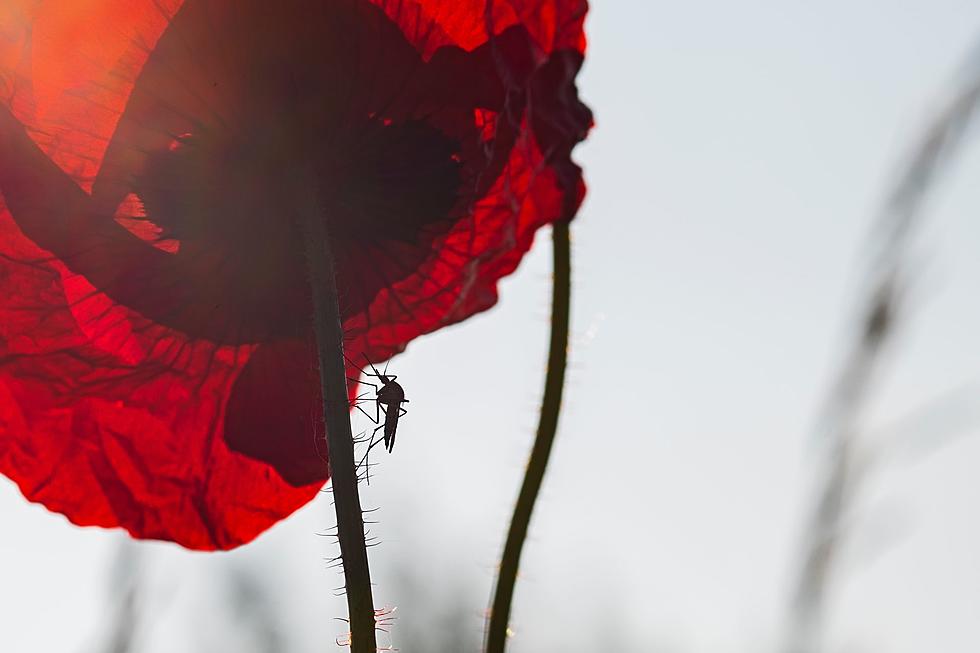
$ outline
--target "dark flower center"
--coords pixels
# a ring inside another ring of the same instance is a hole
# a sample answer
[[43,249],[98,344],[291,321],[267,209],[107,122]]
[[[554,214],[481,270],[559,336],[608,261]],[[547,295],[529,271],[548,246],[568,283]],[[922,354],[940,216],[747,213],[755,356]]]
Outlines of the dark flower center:
[[[267,342],[302,335],[310,326],[310,303],[299,221],[312,219],[297,208],[311,203],[297,193],[314,194],[332,242],[345,315],[363,311],[378,293],[414,272],[431,255],[434,241],[464,215],[500,170],[489,170],[504,157],[489,151],[475,112],[499,91],[487,73],[486,53],[467,54],[453,48],[427,64],[381,11],[368,2],[348,0],[312,4],[291,0],[274,3],[190,0],[181,9],[143,67],[93,189],[93,199],[105,214],[114,214],[126,197],[138,196],[159,238],[177,241],[165,273],[145,274],[141,297],[115,296],[153,320],[220,343]],[[315,187],[300,186],[297,180],[313,178]]]
[[428,224],[445,217],[456,202],[460,181],[459,148],[454,142],[422,121],[396,125],[365,117],[358,145],[348,144],[338,152],[313,149],[297,151],[258,132],[243,140],[227,140],[211,134],[183,134],[166,149],[149,153],[144,170],[135,177],[134,190],[143,203],[147,217],[161,229],[158,237],[186,242],[204,242],[219,248],[248,234],[247,240],[261,247],[267,246],[275,232],[293,227],[284,219],[292,207],[290,195],[296,191],[295,175],[299,166],[307,165],[314,170],[319,186],[311,189],[329,210],[321,217],[328,223],[331,236],[342,241],[359,241],[366,244],[387,240],[413,243]]

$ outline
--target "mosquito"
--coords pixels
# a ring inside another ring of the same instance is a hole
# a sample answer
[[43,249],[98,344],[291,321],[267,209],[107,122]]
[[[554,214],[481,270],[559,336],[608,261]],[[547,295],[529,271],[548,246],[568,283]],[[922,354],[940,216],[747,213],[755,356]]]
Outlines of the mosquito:
[[[374,377],[380,381],[380,385],[366,381],[362,382],[373,387],[376,395],[374,399],[376,410],[374,417],[360,406],[358,400],[365,396],[360,394],[353,405],[377,425],[368,441],[368,447],[357,467],[364,463],[373,447],[382,442],[389,453],[393,450],[398,422],[400,417],[407,414],[407,410],[401,405],[409,402],[401,385],[396,382],[397,376],[387,374],[387,362],[383,371],[379,372],[372,362],[364,355],[373,373],[367,372],[347,357],[349,362],[366,376]],[[382,438],[374,440],[379,430],[383,430]],[[382,406],[384,406],[384,421],[381,420]],[[348,380],[358,382],[355,378]]]

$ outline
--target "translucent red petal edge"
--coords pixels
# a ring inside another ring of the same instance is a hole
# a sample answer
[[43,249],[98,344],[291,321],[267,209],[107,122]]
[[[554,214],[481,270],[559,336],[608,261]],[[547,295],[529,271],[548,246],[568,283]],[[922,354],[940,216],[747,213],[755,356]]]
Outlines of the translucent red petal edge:
[[[314,497],[323,481],[292,486],[270,465],[230,450],[221,436],[230,390],[255,350],[250,346],[218,346],[156,325],[106,297],[22,235],[0,198],[0,370],[0,470],[16,482],[26,498],[61,513],[77,525],[124,528],[136,538],[169,540],[195,550],[230,549],[250,541]],[[349,353],[381,360],[403,350],[412,339],[461,320],[496,304],[498,280],[514,271],[542,225],[573,216],[585,194],[580,172],[569,156],[592,122],[573,89],[584,48],[585,2],[500,0],[495,2],[377,1],[426,57],[446,43],[470,49],[485,43],[488,24],[494,34],[515,23],[525,26],[540,48],[539,72],[522,92],[540,95],[535,109],[522,115],[518,138],[506,170],[492,190],[440,241],[437,253],[412,275],[382,291],[366,311],[347,320]],[[69,29],[63,3],[11,0],[0,12],[0,93],[48,155],[85,188],[97,171],[102,153],[143,59],[180,3],[89,0],[78,4],[86,24]]]

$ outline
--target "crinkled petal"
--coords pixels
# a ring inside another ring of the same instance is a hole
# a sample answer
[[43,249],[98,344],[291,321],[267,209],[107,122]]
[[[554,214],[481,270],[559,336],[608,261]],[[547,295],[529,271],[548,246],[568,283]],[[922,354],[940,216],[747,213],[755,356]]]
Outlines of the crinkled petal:
[[[206,248],[151,221],[154,205],[127,184],[149,164],[136,153],[179,143],[180,133],[158,139],[142,136],[200,111],[186,90],[205,87],[201,72],[176,55],[159,56],[178,39],[200,43],[187,61],[206,61],[246,38],[249,12],[265,11],[266,3],[223,0],[5,0],[0,12],[0,184],[0,471],[16,481],[25,495],[79,524],[124,528],[136,537],[171,540],[193,549],[227,549],[246,543],[314,497],[327,477],[316,364],[301,300],[284,329],[239,324],[241,314],[201,310],[212,297],[191,292],[215,281],[229,260],[222,247]],[[360,86],[347,95],[351,114],[365,113],[356,161],[366,171],[393,160],[380,191],[368,182],[336,201],[360,207],[351,214],[410,215],[412,228],[388,225],[390,238],[370,241],[357,229],[339,239],[338,257],[350,356],[383,360],[404,349],[410,340],[489,308],[497,301],[497,282],[515,269],[541,226],[573,216],[585,193],[580,171],[569,155],[591,126],[591,115],[578,99],[574,83],[584,52],[585,2],[566,0],[332,0],[322,14],[356,22]],[[228,78],[214,79],[214,101],[226,113],[249,99]],[[265,47],[271,56],[295,56],[289,33],[272,33]],[[248,319],[290,312],[263,308],[262,298],[248,308]],[[161,87],[168,65],[187,78],[172,89]],[[216,294],[251,296],[258,278]],[[448,154],[458,163],[460,190],[443,189],[457,174],[443,162]],[[276,4],[277,19],[306,19],[288,14],[289,0]],[[215,315],[234,327],[235,338],[214,325]],[[375,196],[394,197],[396,205],[368,204]],[[397,180],[404,169],[426,176]],[[292,68],[309,70],[309,62],[284,62]],[[280,239],[288,260],[290,239]]]

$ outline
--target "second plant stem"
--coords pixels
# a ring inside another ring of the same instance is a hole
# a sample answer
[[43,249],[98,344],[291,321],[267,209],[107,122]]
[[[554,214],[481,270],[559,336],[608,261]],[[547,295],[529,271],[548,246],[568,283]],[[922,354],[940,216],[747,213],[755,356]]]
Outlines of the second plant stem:
[[503,653],[509,633],[509,622],[513,597],[523,546],[527,536],[531,516],[541,487],[556,433],[561,405],[566,367],[570,314],[570,295],[571,275],[569,222],[563,219],[553,225],[553,254],[554,262],[551,328],[548,364],[539,425],[523,482],[511,521],[500,565],[487,627],[486,653]]

